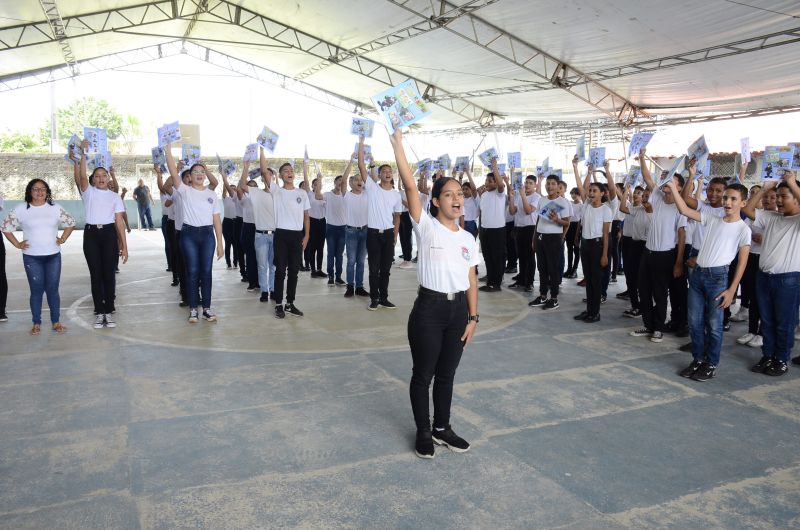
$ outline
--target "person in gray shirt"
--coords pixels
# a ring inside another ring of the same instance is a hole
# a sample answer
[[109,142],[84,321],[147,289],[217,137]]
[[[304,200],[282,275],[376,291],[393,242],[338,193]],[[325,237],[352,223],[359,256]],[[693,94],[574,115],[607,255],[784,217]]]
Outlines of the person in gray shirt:
[[133,191],[133,197],[136,202],[140,221],[140,226],[142,229],[155,230],[152,219],[151,207],[154,203],[150,190],[144,183],[143,179],[139,179],[137,187]]

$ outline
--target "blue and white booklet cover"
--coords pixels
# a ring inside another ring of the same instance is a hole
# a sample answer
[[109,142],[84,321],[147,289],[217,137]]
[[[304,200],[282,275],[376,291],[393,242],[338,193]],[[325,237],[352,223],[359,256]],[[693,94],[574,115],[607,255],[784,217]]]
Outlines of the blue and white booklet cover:
[[507,159],[508,167],[521,168],[522,164],[521,157],[521,152],[512,152],[507,154]]
[[701,178],[707,179],[711,177],[711,160],[707,158],[701,161],[702,163],[696,166],[696,170],[695,179],[703,177]]
[[595,170],[602,168],[605,161],[605,147],[599,147],[590,149],[589,156],[587,161],[587,165],[591,165]]
[[88,153],[100,153],[108,151],[107,133],[105,129],[84,127],[84,138],[89,141]]
[[630,142],[628,152],[628,157],[634,156],[638,155],[640,151],[646,147],[654,135],[654,133],[644,132],[640,132],[634,134]]
[[257,137],[257,144],[261,146],[266,150],[272,153],[275,149],[277,142],[280,136],[266,126],[264,126],[261,132]]
[[168,170],[167,171],[165,152],[162,147],[152,147],[151,150],[151,157],[153,164],[158,166],[162,174],[166,174]]
[[353,117],[351,127],[351,134],[358,136],[362,136],[366,138],[372,137],[375,123],[373,120],[367,118],[359,117]]
[[171,143],[177,142],[181,139],[180,126],[178,121],[160,126],[157,131],[158,139],[158,147],[164,147]]
[[247,145],[245,152],[243,156],[243,161],[255,161],[259,159],[259,155],[258,150],[260,144],[255,143]]
[[699,163],[702,159],[703,160],[707,159],[710,153],[704,137],[703,135],[690,145],[687,151],[687,162],[693,160]]
[[782,179],[785,170],[790,170],[792,165],[794,154],[794,148],[790,146],[766,146],[764,153],[764,160],[762,170],[762,180],[769,181],[778,181]]
[[576,156],[578,161],[582,161],[586,159],[586,151],[585,147],[586,137],[584,136],[577,139],[576,145]]
[[511,183],[512,189],[517,190],[523,187],[523,175],[521,171],[515,171],[512,177]]
[[438,164],[438,169],[445,170],[449,170],[451,167],[451,159],[449,155],[445,154],[440,156],[437,160]]
[[261,171],[260,167],[255,167],[248,170],[248,180],[254,180],[260,177],[261,177]]
[[659,189],[668,183],[673,178],[674,174],[678,172],[678,168],[682,165],[687,158],[686,154],[681,156],[682,157],[677,158],[669,170],[667,170],[659,180],[657,186]]
[[[371,145],[368,144],[364,144],[364,155],[365,161],[372,160],[372,156]],[[358,158],[359,144],[357,141],[354,148],[354,156],[353,160],[356,161]]]
[[453,168],[455,172],[464,172],[469,170],[469,156],[460,156],[456,158]]
[[550,170],[549,161],[549,157],[546,157],[542,163],[540,173],[543,174],[548,174]]
[[75,161],[70,158],[70,155],[74,156],[79,162],[82,157],[83,152],[81,146],[81,141],[77,135],[73,134],[69,140],[67,146],[67,152],[64,158],[74,165]]
[[419,172],[431,172],[434,166],[433,161],[427,158],[422,160],[418,161],[417,166]]
[[563,180],[563,170],[561,169],[550,169],[550,174],[553,175],[557,176],[559,180]]
[[394,87],[387,89],[372,97],[371,100],[382,117],[390,134],[396,129],[407,127],[419,121],[432,113],[428,105],[422,98],[413,80],[408,80]]
[[632,190],[641,182],[642,178],[642,173],[640,165],[631,165],[627,174],[625,178],[625,186],[629,186]]
[[186,166],[190,166],[194,164],[201,159],[201,151],[200,146],[197,146],[189,144],[182,144],[182,154],[181,158]]
[[218,168],[220,172],[227,177],[229,177],[235,173],[236,168],[234,163],[229,159],[227,159],[224,161],[220,158],[218,154],[216,156]]
[[95,154],[95,168],[102,167],[109,171],[112,167],[112,161],[111,154],[107,151],[103,152]]
[[[740,139],[740,154],[742,163],[751,163],[751,152],[750,141],[749,137]],[[735,172],[738,174],[738,171]]]
[[800,142],[795,142],[797,143],[793,143],[787,144],[794,149],[793,155],[793,159],[791,167],[792,170],[800,170]]
[[498,173],[499,172],[501,176],[507,176],[507,167],[505,163],[502,163],[497,165],[498,169]]
[[479,158],[484,165],[485,166],[490,168],[492,159],[500,159],[497,150],[493,147],[479,154]]
[[559,204],[554,200],[544,205],[540,211],[540,215],[548,219],[553,211],[557,214],[564,210],[564,207]]

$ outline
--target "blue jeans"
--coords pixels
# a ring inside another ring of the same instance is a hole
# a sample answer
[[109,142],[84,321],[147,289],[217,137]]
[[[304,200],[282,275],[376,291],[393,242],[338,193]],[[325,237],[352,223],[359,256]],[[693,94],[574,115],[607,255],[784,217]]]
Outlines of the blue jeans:
[[61,269],[61,252],[50,255],[38,256],[23,254],[23,262],[31,291],[29,300],[33,324],[41,324],[41,315],[43,294],[47,294],[47,300],[50,311],[51,323],[59,323],[60,315],[60,304],[59,285]]
[[327,257],[327,271],[328,277],[332,279],[337,278],[341,278],[342,270],[343,253],[345,248],[345,226],[338,226],[328,224],[326,228],[326,240],[328,252]]
[[353,286],[357,288],[362,287],[363,289],[364,264],[366,256],[366,248],[367,232],[366,228],[360,230],[347,226],[346,231],[347,272],[347,285]]
[[274,234],[265,234],[256,232],[255,237],[255,247],[256,259],[258,266],[258,277],[260,288],[262,292],[274,292],[275,274],[276,268],[274,264]]
[[151,214],[151,209],[150,204],[143,205],[137,202],[137,206],[140,222],[140,228],[148,228],[152,229],[154,227]]
[[762,334],[763,338],[762,355],[768,357],[774,357],[788,363],[794,344],[794,332],[798,322],[798,303],[800,299],[800,272],[794,272],[779,274],[768,274],[758,270],[756,278],[757,302],[761,318]]
[[190,308],[195,308],[199,306],[198,293],[198,287],[200,290],[204,308],[211,308],[212,268],[216,243],[212,225],[196,227],[184,223],[181,233],[181,247],[184,255],[187,278],[187,295]]
[[465,221],[464,224],[464,229],[474,236],[472,237],[477,237],[478,233],[478,229],[477,222],[475,221]]
[[719,365],[723,333],[723,320],[724,310],[719,307],[721,301],[716,299],[728,286],[728,266],[705,268],[696,265],[690,276],[688,294],[688,323],[692,345],[692,352],[694,360],[702,362],[706,361],[715,366]]

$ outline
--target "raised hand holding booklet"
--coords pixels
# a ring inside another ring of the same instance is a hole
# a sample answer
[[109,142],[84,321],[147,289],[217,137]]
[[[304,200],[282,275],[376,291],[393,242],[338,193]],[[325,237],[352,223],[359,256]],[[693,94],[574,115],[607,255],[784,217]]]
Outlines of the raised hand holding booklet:
[[[367,144],[364,144],[364,157],[365,161],[372,160],[372,156],[371,145]],[[354,150],[355,156],[353,159],[354,161],[358,159],[359,144],[360,143],[356,142]]]
[[445,154],[440,156],[437,160],[439,167],[439,169],[446,170],[450,169],[451,167],[451,159],[449,155]]
[[777,181],[782,180],[785,169],[790,171],[794,155],[794,148],[790,146],[766,146],[764,153],[764,160],[762,170],[762,179],[766,181],[772,180]]
[[550,171],[549,160],[549,156],[547,159],[546,157],[542,163],[540,173],[542,174],[546,174]]
[[249,169],[248,174],[248,180],[254,180],[260,177],[261,177],[261,171],[260,167],[257,167]]
[[695,179],[702,177],[702,178],[707,179],[711,177],[711,160],[706,158],[706,159],[702,161],[703,163],[699,165],[696,165],[696,170]]
[[279,135],[267,127],[263,126],[261,133],[257,137],[257,144],[261,146],[266,150],[272,153],[275,149],[277,142],[279,138]]
[[218,154],[216,156],[217,160],[218,168],[221,173],[227,177],[229,177],[235,173],[236,168],[234,163],[229,159],[222,161]]
[[638,155],[641,150],[645,148],[653,137],[654,133],[643,132],[639,132],[634,134],[629,145],[628,153],[628,157]]
[[682,157],[677,158],[671,167],[659,180],[657,186],[659,189],[665,185],[672,180],[674,174],[678,172],[678,168],[682,165],[687,158],[686,154],[681,156]]
[[605,161],[605,147],[599,147],[590,149],[589,156],[587,161],[587,165],[592,165],[594,169],[598,169],[602,168]]
[[100,153],[108,151],[107,137],[107,133],[105,129],[84,127],[84,138],[89,141],[88,153]]
[[507,153],[507,157],[508,167],[521,168],[522,164],[521,158],[521,154],[522,153],[518,152]]
[[81,140],[74,133],[68,142],[67,148],[67,152],[64,158],[69,161],[74,165],[76,162],[72,160],[71,155],[79,161],[82,157],[83,152],[81,146]]
[[492,159],[498,159],[499,157],[497,150],[493,147],[479,154],[479,158],[484,165],[485,166],[491,168]]
[[253,144],[249,144],[246,148],[246,150],[243,156],[243,161],[255,161],[259,159],[258,149],[260,144],[255,143]]
[[426,158],[417,162],[417,167],[419,172],[430,172],[433,168],[433,161],[430,159]]
[[628,186],[632,189],[636,187],[640,182],[642,178],[642,173],[640,165],[631,165],[627,174],[625,178],[625,186]]
[[166,124],[158,128],[157,132],[158,138],[158,147],[164,147],[169,144],[179,141],[181,138],[179,122],[177,121],[172,123]]
[[498,173],[499,172],[501,176],[507,176],[506,173],[506,169],[507,167],[505,163],[503,163],[497,165],[498,169]]
[[182,154],[181,158],[186,166],[190,166],[194,164],[201,159],[201,151],[200,146],[197,146],[189,144],[182,144]]
[[358,117],[353,117],[351,127],[351,134],[358,136],[362,136],[366,138],[372,137],[375,122],[371,119]]
[[151,150],[151,156],[153,164],[158,166],[162,173],[167,173],[166,158],[164,149],[161,147],[152,147]]
[[413,80],[408,80],[394,87],[387,89],[372,97],[371,100],[384,120],[390,134],[398,128],[407,127],[431,114],[429,106],[422,98]]
[[112,161],[111,154],[107,151],[103,152],[95,154],[95,168],[102,167],[109,171],[112,166]]
[[457,157],[453,166],[454,171],[459,172],[463,172],[469,169],[469,156],[460,156]]
[[705,139],[703,135],[690,145],[687,151],[687,161],[695,160],[696,162],[700,163],[700,161],[708,158],[709,154],[709,150],[706,143]]

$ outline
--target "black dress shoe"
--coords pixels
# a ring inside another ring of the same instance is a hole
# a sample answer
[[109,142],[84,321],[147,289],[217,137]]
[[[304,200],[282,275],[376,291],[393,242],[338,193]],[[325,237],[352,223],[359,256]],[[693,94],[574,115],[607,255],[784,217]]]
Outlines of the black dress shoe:
[[573,316],[574,320],[579,320],[577,321],[584,320],[587,316],[588,318],[589,314],[588,311],[583,311],[577,315]]
[[589,315],[585,318],[583,320],[584,323],[594,323],[600,321],[600,317],[599,313],[594,315]]

